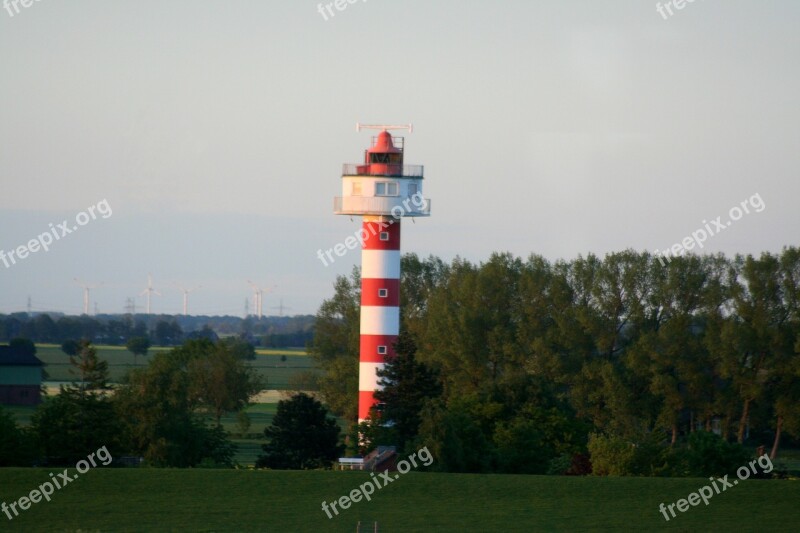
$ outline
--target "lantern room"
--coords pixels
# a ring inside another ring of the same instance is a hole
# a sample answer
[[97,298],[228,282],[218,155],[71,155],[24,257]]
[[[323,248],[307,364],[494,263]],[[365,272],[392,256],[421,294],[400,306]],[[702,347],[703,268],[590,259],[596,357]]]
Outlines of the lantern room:
[[342,215],[381,215],[399,217],[430,216],[430,201],[422,196],[423,172],[423,165],[404,165],[404,138],[390,135],[388,129],[406,128],[411,130],[411,126],[366,126],[358,125],[357,128],[369,128],[380,129],[380,133],[372,139],[370,147],[364,151],[364,162],[360,164],[344,164],[342,175],[342,196],[335,198],[334,213]]

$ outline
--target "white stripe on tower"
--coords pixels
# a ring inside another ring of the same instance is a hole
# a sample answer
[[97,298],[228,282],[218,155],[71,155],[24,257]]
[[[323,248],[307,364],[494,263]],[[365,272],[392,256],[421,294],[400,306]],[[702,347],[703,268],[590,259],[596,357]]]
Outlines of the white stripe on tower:
[[362,250],[362,282],[361,299],[358,421],[362,422],[368,417],[370,409],[375,405],[374,391],[379,389],[377,371],[384,367],[386,359],[394,355],[394,345],[399,333],[400,227],[400,220],[391,217],[373,216],[364,216],[363,221],[363,231],[366,236]]

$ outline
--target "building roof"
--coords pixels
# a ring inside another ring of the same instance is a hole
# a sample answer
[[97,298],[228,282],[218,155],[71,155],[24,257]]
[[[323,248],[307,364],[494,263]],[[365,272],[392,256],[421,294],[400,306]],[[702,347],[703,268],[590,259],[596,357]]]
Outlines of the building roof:
[[7,345],[0,345],[0,366],[44,366],[44,363],[34,355],[15,349]]

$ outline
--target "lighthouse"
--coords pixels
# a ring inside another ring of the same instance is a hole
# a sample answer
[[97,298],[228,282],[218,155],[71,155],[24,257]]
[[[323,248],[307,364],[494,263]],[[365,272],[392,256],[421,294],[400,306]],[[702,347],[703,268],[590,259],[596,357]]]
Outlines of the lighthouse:
[[400,319],[400,260],[401,220],[408,217],[425,217],[430,215],[430,200],[423,196],[423,166],[404,164],[404,138],[392,136],[388,130],[406,129],[410,134],[413,126],[373,125],[357,124],[356,129],[372,129],[380,132],[372,138],[369,148],[365,150],[363,164],[344,164],[342,174],[342,196],[334,198],[334,213],[338,215],[361,216],[362,220],[359,240],[362,246],[359,371],[358,423],[364,421],[376,403],[374,392],[379,389],[377,372],[395,355],[394,345],[399,335]]

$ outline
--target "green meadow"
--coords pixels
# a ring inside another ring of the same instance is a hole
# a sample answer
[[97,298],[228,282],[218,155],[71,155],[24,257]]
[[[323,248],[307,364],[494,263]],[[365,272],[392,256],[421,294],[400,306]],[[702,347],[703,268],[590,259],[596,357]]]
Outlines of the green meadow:
[[[256,349],[256,360],[246,362],[251,366],[266,380],[266,389],[285,390],[290,388],[289,379],[298,373],[306,371],[316,372],[312,358],[302,349]],[[109,375],[111,382],[120,382],[129,370],[147,365],[150,358],[157,352],[168,351],[171,347],[152,347],[146,356],[136,357],[123,346],[96,345],[98,357],[109,362]],[[46,364],[47,381],[53,383],[68,382],[75,379],[68,356],[61,351],[60,346],[53,344],[37,344],[37,357]]]
[[[623,478],[407,473],[374,493],[371,501],[358,501],[329,520],[321,508],[322,501],[332,502],[371,478],[362,472],[217,470],[131,469],[93,469],[55,493],[50,502],[39,502],[11,521],[1,514],[2,531],[187,531],[354,532],[359,521],[378,524],[381,533],[403,532],[658,531],[796,531],[800,518],[800,481],[748,480],[712,498],[707,506],[692,507],[667,523],[657,509],[659,504],[677,501],[707,483],[706,479]],[[50,469],[0,469],[0,501],[13,502],[47,480]]]

